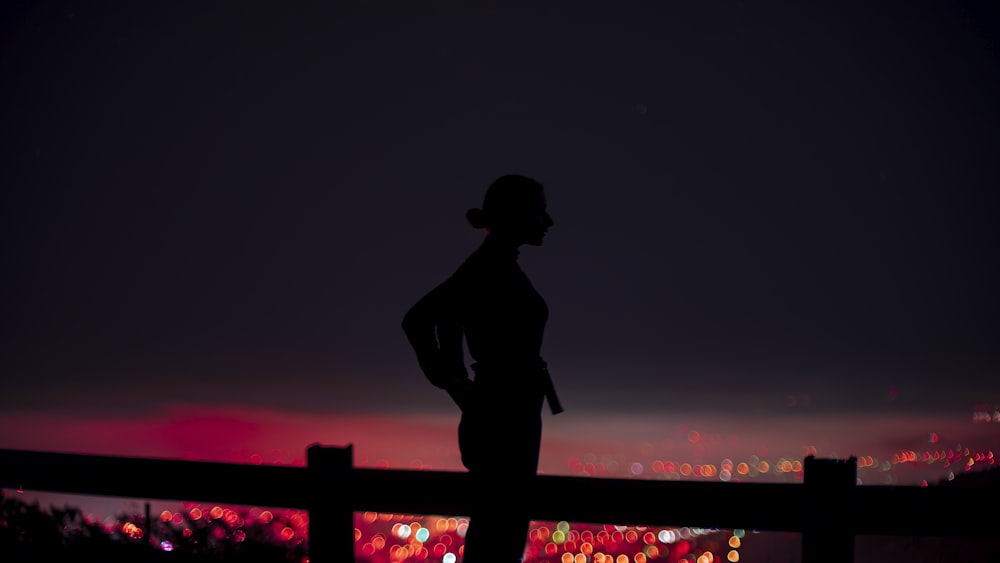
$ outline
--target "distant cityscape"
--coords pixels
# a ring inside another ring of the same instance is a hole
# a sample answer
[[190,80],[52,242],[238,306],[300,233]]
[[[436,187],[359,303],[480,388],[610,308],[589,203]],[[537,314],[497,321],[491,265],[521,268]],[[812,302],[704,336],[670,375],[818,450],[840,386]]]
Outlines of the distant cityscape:
[[[963,483],[996,485],[998,470],[995,456],[999,435],[985,425],[1000,422],[1000,408],[979,405],[970,417],[942,424],[932,420],[884,417],[856,424],[848,418],[828,421],[830,438],[823,438],[826,428],[786,425],[788,435],[740,427],[741,434],[723,434],[682,423],[660,424],[654,434],[641,427],[634,435],[655,435],[660,440],[644,442],[580,441],[580,453],[561,444],[548,459],[547,474],[651,480],[796,483],[802,480],[805,457],[856,458],[858,485],[934,486]],[[308,563],[308,511],[277,508],[152,501],[149,523],[139,500],[127,502],[113,499],[90,506],[91,498],[76,506],[70,503],[38,502],[34,491],[3,490],[0,511],[0,545],[14,550],[4,562],[64,560],[99,546],[141,549],[180,563],[185,554],[205,558]],[[748,562],[797,563],[801,538],[798,534],[684,527],[682,521],[653,526],[632,526],[619,523],[591,524],[564,522],[533,522],[526,544],[526,563],[686,563]],[[355,560],[364,563],[461,563],[467,519],[459,515],[395,514],[364,512],[355,514]],[[967,554],[998,552],[994,546],[923,538],[858,538],[858,552],[871,555],[870,561],[915,560],[900,553],[959,553],[962,561],[979,561]],[[403,451],[365,441],[366,447],[355,451],[357,467],[424,469],[449,469],[450,445]],[[303,454],[268,447],[246,448],[246,442],[237,442],[222,461],[262,465],[305,465]],[[303,430],[279,428],[294,443],[315,432],[315,421],[307,420]],[[413,456],[413,451],[433,452],[436,466]],[[183,436],[197,436],[198,426],[183,426]],[[364,427],[343,425],[345,433],[364,433]],[[820,436],[819,447],[806,441],[804,436]],[[504,463],[503,452],[497,452],[496,463]],[[715,427],[732,428],[728,421]],[[206,424],[217,424],[218,418],[210,418]]]
[[972,419],[974,423],[1000,423],[1000,407],[988,407],[984,406],[982,407],[978,407],[974,410]]
[[[59,531],[57,544],[66,549],[102,541],[167,553],[185,553],[206,557],[246,559],[248,551],[268,560],[308,563],[308,511],[189,503],[153,511],[149,523],[141,510],[101,516],[73,507],[47,509],[21,499],[24,491],[3,491],[0,531],[3,545],[16,545],[19,553],[48,553],[40,541],[55,528]],[[704,563],[750,561],[744,556],[755,541],[768,546],[768,561],[796,561],[797,534],[759,534],[752,530],[726,530],[668,526],[662,527],[583,524],[564,522],[533,522],[527,542],[525,562],[570,563]],[[460,516],[396,514],[368,512],[355,514],[355,561],[370,563],[460,563],[468,520]],[[688,461],[656,459],[623,463],[615,459],[587,456],[567,460],[567,467],[577,476],[736,481],[755,480],[795,482],[803,477],[803,457],[817,454],[814,448],[804,447],[801,457],[767,457],[754,454],[744,459],[697,463]],[[932,486],[988,472],[996,480],[995,452],[969,447],[940,447],[938,436],[931,434],[925,450],[899,450],[886,460],[867,455],[857,456],[858,484],[912,482],[914,474],[944,473],[938,481],[921,479],[922,486]],[[686,439],[692,444],[711,439],[691,430]],[[253,453],[247,462],[262,464],[263,456]]]

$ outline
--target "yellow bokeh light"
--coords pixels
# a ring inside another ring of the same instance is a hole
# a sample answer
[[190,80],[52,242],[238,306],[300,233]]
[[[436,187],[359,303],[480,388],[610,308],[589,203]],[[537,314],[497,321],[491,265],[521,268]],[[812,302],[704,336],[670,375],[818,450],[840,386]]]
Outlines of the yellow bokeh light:
[[135,523],[131,522],[126,522],[122,527],[122,532],[134,538],[142,537],[142,530]]
[[[242,519],[238,513],[231,509],[225,509],[222,514],[222,518],[228,525],[233,526],[242,525]],[[294,525],[299,526],[304,525],[305,519],[300,513],[297,513],[292,516],[291,521]]]
[[737,466],[736,470],[738,474],[742,475],[746,475],[749,471],[749,467],[747,463],[745,462],[740,462]]
[[740,538],[734,535],[729,538],[728,545],[732,548],[738,548],[741,546],[741,542]]
[[727,555],[727,560],[732,563],[737,563],[740,559],[739,552],[734,549],[734,550],[729,551]]
[[561,563],[572,563],[574,562],[574,558],[573,554],[566,552],[564,552],[561,557]]

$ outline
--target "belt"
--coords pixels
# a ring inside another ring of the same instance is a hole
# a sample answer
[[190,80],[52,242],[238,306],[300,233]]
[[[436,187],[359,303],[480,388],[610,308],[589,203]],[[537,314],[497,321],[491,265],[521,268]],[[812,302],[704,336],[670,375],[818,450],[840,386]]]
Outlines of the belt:
[[526,362],[515,362],[500,364],[492,363],[484,364],[480,362],[471,364],[470,367],[477,376],[511,370],[515,371],[524,370],[538,370],[542,377],[543,389],[546,400],[553,415],[561,413],[564,409],[557,395],[554,384],[545,362],[539,359]]

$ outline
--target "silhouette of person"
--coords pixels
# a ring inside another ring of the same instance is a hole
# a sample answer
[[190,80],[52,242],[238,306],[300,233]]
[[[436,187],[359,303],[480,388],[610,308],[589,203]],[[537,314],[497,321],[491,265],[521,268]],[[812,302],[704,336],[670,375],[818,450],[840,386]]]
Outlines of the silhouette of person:
[[[449,393],[462,412],[457,434],[462,463],[468,469],[473,496],[464,548],[464,563],[510,563],[522,560],[530,519],[519,496],[525,493],[537,471],[542,430],[541,411],[545,399],[554,415],[562,411],[541,351],[544,330],[549,307],[517,263],[521,245],[540,246],[552,222],[541,182],[521,175],[503,175],[487,188],[482,207],[469,209],[465,217],[474,228],[486,230],[484,240],[450,277],[419,300],[404,316],[402,327],[429,382]],[[465,366],[465,347],[472,359],[473,380]]]

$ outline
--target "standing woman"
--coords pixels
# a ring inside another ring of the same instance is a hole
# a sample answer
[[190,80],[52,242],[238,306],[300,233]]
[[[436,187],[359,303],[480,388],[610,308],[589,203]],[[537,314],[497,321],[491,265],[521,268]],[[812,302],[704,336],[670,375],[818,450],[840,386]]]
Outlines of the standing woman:
[[[537,471],[541,437],[541,408],[546,397],[554,415],[562,411],[540,351],[549,308],[516,262],[521,245],[540,246],[553,221],[548,213],[543,186],[536,180],[520,175],[504,175],[493,182],[487,190],[482,207],[470,209],[465,216],[473,227],[486,230],[483,242],[452,275],[417,302],[404,316],[403,329],[416,354],[419,366],[431,383],[449,393],[462,412],[458,435],[461,458],[471,477],[473,501],[464,549],[464,563],[511,563],[522,560],[530,521],[523,502],[519,500]],[[465,347],[471,357],[474,379],[470,379],[465,363]]]

